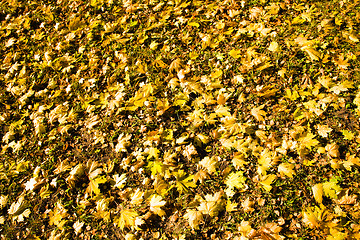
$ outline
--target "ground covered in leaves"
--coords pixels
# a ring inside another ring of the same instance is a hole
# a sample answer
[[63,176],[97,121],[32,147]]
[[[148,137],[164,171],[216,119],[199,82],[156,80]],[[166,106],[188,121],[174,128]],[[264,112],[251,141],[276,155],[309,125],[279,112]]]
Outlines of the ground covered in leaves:
[[96,0],[86,1],[28,1],[6,0],[0,2],[0,137],[1,142],[0,169],[0,234],[3,239],[279,239],[360,239],[359,171],[360,161],[358,152],[360,140],[359,118],[360,112],[359,34],[360,4],[359,0],[305,1],[269,1],[265,0],[223,1]]

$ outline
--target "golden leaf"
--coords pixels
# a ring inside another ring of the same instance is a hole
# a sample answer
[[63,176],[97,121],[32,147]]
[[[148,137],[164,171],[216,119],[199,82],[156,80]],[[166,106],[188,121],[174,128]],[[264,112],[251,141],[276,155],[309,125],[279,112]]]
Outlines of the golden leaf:
[[185,215],[184,214],[184,218],[188,220],[189,224],[192,229],[199,229],[199,225],[202,221],[203,219],[203,215],[201,211],[193,210],[189,209],[185,210],[187,211]]
[[226,207],[226,211],[228,212],[232,212],[237,210],[237,205],[239,205],[235,202],[231,202],[230,200],[227,200]]
[[135,210],[129,209],[125,209],[120,212],[120,216],[115,222],[120,228],[122,230],[126,227],[131,227],[135,226],[135,221],[138,214]]
[[322,184],[324,195],[330,198],[337,199],[338,197],[338,195],[342,189],[341,188],[337,183],[336,181],[328,181],[330,182],[325,182]]
[[319,141],[315,139],[314,140],[315,135],[309,132],[303,137],[299,138],[300,145],[301,147],[305,147],[309,149],[310,149],[320,143],[319,142]]
[[337,144],[335,143],[330,143],[332,144],[327,144],[325,147],[325,149],[330,157],[337,158],[341,155],[340,154],[338,148],[339,148]]
[[140,204],[142,202],[143,198],[144,192],[142,191],[138,188],[132,195],[131,200],[131,204],[136,205]]
[[242,207],[245,213],[251,212],[255,210],[255,209],[251,207],[254,205],[254,201],[251,201],[250,198],[248,198],[244,200],[241,204]]
[[245,161],[245,157],[242,153],[236,152],[234,155],[233,160],[232,158],[232,163],[234,166],[236,170],[238,170],[244,166],[246,164],[247,164],[249,163]]
[[305,46],[300,49],[304,51],[309,55],[309,56],[312,61],[318,61],[321,57],[321,56],[320,52],[316,51],[314,48],[307,46]]
[[241,171],[236,171],[238,172],[234,172],[230,173],[228,177],[226,178],[225,183],[226,184],[228,188],[236,188],[240,189],[244,188],[244,184],[246,180],[247,179],[243,176],[243,172]]
[[269,50],[272,52],[274,52],[278,51],[279,46],[277,42],[273,41],[272,41],[269,46],[268,49]]
[[278,167],[278,171],[282,176],[285,175],[291,178],[293,178],[293,175],[295,175],[294,166],[293,164],[287,163],[281,163]]
[[255,117],[256,119],[256,120],[261,122],[265,120],[263,116],[267,115],[266,114],[266,112],[261,109],[263,109],[265,105],[260,105],[262,106],[252,108],[251,111],[251,115]]
[[355,135],[353,132],[346,130],[341,130],[342,134],[344,135],[344,139],[346,140],[350,140],[350,141],[354,139]]
[[201,200],[200,204],[197,208],[202,214],[206,214],[211,216],[212,217],[216,215],[221,208],[222,206],[222,201],[220,201],[222,194],[219,192],[218,192],[213,195],[210,194],[206,195],[204,200]]
[[259,182],[264,189],[268,192],[272,189],[272,186],[271,185],[276,178],[276,175],[272,174],[268,174],[270,175],[266,175],[261,177],[261,181]]
[[328,135],[333,129],[329,127],[326,125],[317,125],[318,134],[321,136],[326,138],[327,136],[328,138]]
[[312,191],[315,199],[317,203],[321,204],[322,203],[323,195],[323,188],[321,183],[320,183],[318,184],[317,184],[312,187]]
[[236,59],[241,57],[241,50],[237,50],[233,49],[234,50],[230,50],[229,55],[233,57],[233,58],[237,58]]

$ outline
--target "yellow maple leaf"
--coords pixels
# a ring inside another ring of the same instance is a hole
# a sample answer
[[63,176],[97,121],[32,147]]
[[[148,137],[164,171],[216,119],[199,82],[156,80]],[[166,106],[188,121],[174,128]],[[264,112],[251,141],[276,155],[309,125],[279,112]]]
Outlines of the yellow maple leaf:
[[241,57],[241,50],[237,50],[234,49],[230,50],[229,55],[233,57],[233,58],[237,58],[236,59]]
[[263,116],[267,115],[265,114],[267,113],[263,110],[262,110],[265,105],[260,105],[262,106],[252,108],[251,111],[251,115],[255,117],[256,119],[256,120],[261,122],[265,120]]
[[285,175],[291,178],[293,178],[293,175],[295,175],[294,166],[293,164],[289,163],[281,163],[278,167],[278,171],[282,176]]
[[244,154],[237,152],[236,154],[235,152],[233,159],[232,158],[232,163],[234,166],[236,170],[238,170],[244,166],[244,165],[248,163],[248,162],[245,161],[245,157]]
[[120,228],[122,230],[126,227],[131,227],[135,226],[135,221],[138,214],[135,210],[129,209],[125,209],[120,212],[120,216],[115,222]]
[[68,216],[67,211],[62,205],[60,202],[57,202],[54,210],[51,211],[49,215],[49,224],[51,225],[55,225],[61,229],[65,223],[67,221],[62,219]]
[[237,205],[239,205],[235,202],[231,202],[230,200],[227,200],[226,205],[226,211],[228,212],[232,212],[237,210]]
[[91,196],[94,192],[96,196],[97,194],[98,196],[101,192],[100,191],[99,184],[105,183],[107,180],[105,176],[101,176],[94,179],[90,179],[89,185],[88,186],[86,190],[86,193],[89,193]]
[[328,135],[333,129],[329,127],[326,125],[317,125],[318,134],[321,136],[326,138],[327,136],[328,138]]
[[317,184],[312,187],[312,191],[315,199],[317,203],[318,202],[320,204],[322,203],[323,195],[323,188],[321,183]]
[[254,203],[254,201],[251,201],[250,198],[245,199],[241,204],[241,208],[242,207],[245,213],[251,212],[255,210],[253,207]]
[[272,41],[269,46],[268,49],[269,50],[272,52],[274,52],[278,51],[279,46],[277,42],[276,41]]
[[324,220],[330,219],[330,217],[329,213],[325,207],[326,206],[321,205],[321,207],[308,208],[304,211],[303,212],[303,222],[311,228],[313,229],[315,228],[319,228]]
[[309,149],[310,149],[320,143],[319,142],[319,141],[315,139],[314,140],[315,135],[309,132],[303,137],[299,138],[300,145],[301,147],[305,147]]
[[189,224],[190,225],[192,229],[199,229],[199,225],[202,221],[203,219],[203,215],[201,211],[194,210],[190,209],[187,209],[187,211],[185,215],[184,214],[184,218],[188,220]]
[[135,189],[137,190],[132,194],[131,201],[130,203],[134,205],[140,204],[142,202],[143,198],[144,192],[142,191],[138,188],[139,189]]
[[160,216],[161,216],[165,215],[165,211],[160,208],[166,204],[166,200],[165,202],[160,195],[159,195],[153,194],[150,201],[150,210],[154,213]]
[[339,69],[344,70],[345,70],[351,65],[348,63],[348,59],[345,59],[343,53],[342,56],[341,54],[337,60],[333,60],[333,62],[337,65]]
[[223,73],[223,71],[222,70],[217,68],[217,69],[214,70],[210,75],[210,77],[215,79],[221,77]]
[[350,140],[350,141],[354,139],[355,135],[353,132],[346,130],[341,130],[342,134],[344,135],[344,139],[346,140]]
[[218,192],[213,195],[210,194],[206,195],[204,200],[201,200],[201,202],[199,206],[196,208],[204,214],[210,215],[212,217],[216,215],[221,208],[222,206],[222,201],[220,200],[222,195],[221,192]]
[[332,180],[328,182],[325,182],[322,184],[324,195],[328,197],[333,199],[337,199],[338,197],[338,195],[342,189],[341,188],[338,184],[337,186],[337,181],[333,180]]
[[228,177],[226,178],[225,183],[226,184],[228,188],[236,188],[240,189],[244,188],[244,184],[246,180],[247,179],[243,176],[243,172],[241,171],[236,171],[238,172],[234,172],[230,173]]
[[215,157],[211,157],[211,158],[207,156],[199,162],[199,165],[206,169],[209,173],[214,173],[216,172],[217,160],[216,162]]
[[184,170],[180,170],[176,172],[175,171],[174,175],[176,178],[175,185],[177,189],[180,193],[187,192],[188,192],[190,188],[195,188],[196,186],[196,185],[193,180],[195,176],[191,175],[187,176],[186,172],[182,171]]
[[338,151],[339,146],[335,143],[330,143],[332,144],[327,144],[325,147],[325,149],[330,157],[337,158],[340,156],[339,149]]
[[305,51],[309,56],[312,61],[318,61],[321,57],[321,56],[320,52],[319,52],[313,48],[308,46],[305,46],[300,49],[304,51]]
[[272,189],[272,186],[271,185],[276,178],[276,175],[272,174],[268,174],[270,175],[266,175],[261,177],[261,181],[259,182],[264,189],[268,192]]
[[148,154],[148,155],[147,159],[151,159],[153,157],[154,159],[158,159],[158,157],[160,152],[161,151],[156,148],[152,147],[151,147],[147,150],[146,150]]

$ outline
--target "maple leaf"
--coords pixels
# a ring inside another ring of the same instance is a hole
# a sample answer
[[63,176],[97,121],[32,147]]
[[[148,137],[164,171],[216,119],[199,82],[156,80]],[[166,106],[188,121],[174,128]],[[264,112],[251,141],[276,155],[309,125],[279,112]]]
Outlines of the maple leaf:
[[333,62],[337,65],[339,69],[344,70],[345,70],[351,65],[348,63],[348,59],[345,59],[343,53],[342,56],[341,54],[337,60],[333,60]]
[[8,200],[8,196],[6,195],[1,195],[0,198],[0,210],[4,208],[7,204]]
[[200,204],[197,208],[198,210],[202,212],[202,214],[206,215],[206,214],[211,216],[211,217],[215,216],[222,207],[222,201],[220,200],[222,195],[220,192],[218,192],[213,195],[210,194],[206,195],[204,200],[201,200]]
[[237,205],[239,205],[235,202],[231,202],[230,200],[227,200],[226,205],[226,211],[228,212],[232,212],[237,210]]
[[144,192],[142,191],[138,188],[139,189],[135,189],[137,190],[132,194],[131,201],[130,203],[134,205],[137,205],[141,203],[143,199]]
[[341,188],[338,184],[337,186],[337,182],[336,180],[332,180],[328,182],[325,182],[322,184],[324,195],[330,198],[337,199],[338,197],[338,195],[342,189]]
[[314,140],[315,135],[309,132],[303,137],[299,138],[300,145],[301,147],[305,147],[309,149],[310,149],[320,143],[319,142],[319,141],[315,139]]
[[267,170],[273,165],[275,165],[278,160],[277,156],[277,153],[269,150],[270,149],[266,149],[261,152],[260,157],[258,160],[259,165],[257,170],[260,175],[265,175]]
[[127,150],[127,146],[128,148],[131,144],[130,140],[132,136],[131,134],[126,134],[126,136],[123,132],[118,138],[118,141],[115,147],[115,151],[118,152],[126,152]]
[[255,210],[255,209],[251,207],[254,205],[254,202],[249,199],[251,198],[248,198],[246,199],[241,203],[241,207],[242,207],[245,213],[251,212]]
[[158,173],[161,175],[163,175],[166,169],[166,167],[162,162],[158,161],[149,161],[148,165],[147,166],[151,171],[151,175],[154,176]]
[[186,214],[184,214],[184,218],[188,220],[189,224],[192,229],[199,229],[199,225],[202,221],[203,219],[203,215],[201,211],[194,210],[190,209],[187,209],[186,212]]
[[25,183],[25,190],[33,190],[34,188],[37,184],[38,183],[37,178],[34,177],[32,178],[28,181]]
[[266,114],[266,113],[263,109],[265,105],[260,105],[262,106],[252,108],[251,111],[251,115],[254,116],[257,121],[263,122],[265,120],[263,116],[267,115]]
[[300,49],[304,51],[309,55],[309,56],[312,61],[318,61],[321,57],[321,56],[320,52],[316,51],[314,48],[307,46],[305,46]]
[[193,180],[194,178],[194,176],[193,175],[187,176],[186,172],[183,171],[185,170],[180,170],[176,172],[174,172],[174,176],[176,177],[175,185],[177,189],[180,193],[188,192],[189,190],[189,188],[195,188],[196,186],[196,185]]
[[272,51],[270,52],[274,52],[278,51],[279,46],[277,42],[273,41],[274,42],[271,42],[268,48],[268,50]]
[[343,161],[343,166],[349,171],[351,171],[351,166],[355,165],[360,166],[360,160],[355,154],[351,155],[348,153],[346,156],[346,161]]
[[346,140],[350,140],[350,141],[354,139],[355,136],[353,132],[346,130],[341,130],[342,134],[344,135],[344,139]]
[[92,195],[92,193],[95,193],[95,195],[99,195],[101,193],[100,191],[99,184],[102,184],[106,182],[107,181],[106,176],[102,176],[94,179],[90,179],[89,184],[86,190],[86,192]]
[[199,162],[199,165],[205,168],[209,173],[212,173],[216,172],[217,160],[216,162],[215,157],[211,157],[211,158],[207,156]]
[[272,189],[272,186],[271,185],[276,178],[276,175],[272,174],[268,174],[270,175],[266,175],[261,177],[261,181],[259,182],[264,189],[268,192]]
[[320,204],[322,203],[323,195],[323,187],[321,183],[317,184],[312,187],[312,191],[315,199],[317,203],[318,202]]
[[125,209],[120,212],[120,216],[115,222],[120,228],[122,230],[126,227],[131,227],[135,226],[135,221],[138,214],[135,210],[131,209]]
[[166,204],[166,200],[165,202],[160,195],[154,195],[156,194],[152,195],[150,202],[150,210],[156,214],[160,216],[161,216],[165,215],[165,211],[160,208]]
[[304,211],[303,212],[303,222],[311,228],[313,228],[312,229],[321,227],[322,224],[327,220],[331,220],[331,216],[325,206],[321,205],[320,207],[308,208]]
[[61,229],[65,223],[67,221],[62,219],[69,215],[68,214],[67,211],[60,202],[57,202],[55,208],[55,210],[52,210],[49,215],[49,224],[51,225],[55,225]]
[[278,171],[282,176],[285,175],[291,178],[293,178],[293,175],[295,175],[294,166],[293,164],[287,163],[281,163],[278,167]]
[[115,185],[113,187],[121,189],[125,186],[127,178],[126,177],[126,173],[123,173],[123,175],[122,173],[120,177],[119,174],[117,174],[113,175],[114,181],[115,181]]
[[329,136],[328,135],[333,129],[329,127],[326,125],[317,125],[318,132],[320,136],[325,137],[325,138]]
[[183,154],[186,158],[187,156],[187,159],[191,160],[193,155],[196,155],[197,153],[197,151],[194,145],[192,144],[188,145],[187,145],[183,151]]
[[245,165],[249,163],[245,161],[245,158],[244,154],[237,152],[234,154],[233,160],[232,158],[232,163],[234,166],[236,170],[238,170],[244,166]]
[[325,149],[330,157],[337,158],[340,156],[339,149],[338,151],[339,147],[336,143],[330,143],[332,144],[327,144],[325,147]]
[[241,57],[241,50],[237,50],[233,49],[231,51],[230,49],[229,55],[236,59]]
[[25,210],[26,202],[24,201],[24,197],[22,196],[20,196],[18,200],[15,202],[13,202],[8,210],[8,214],[15,216],[19,215]]
[[74,231],[75,229],[75,234],[78,235],[81,231],[82,226],[83,228],[84,222],[80,222],[79,220],[77,221],[73,224]]
[[230,173],[228,177],[226,178],[225,183],[226,184],[228,188],[236,188],[240,189],[244,188],[244,184],[246,180],[247,179],[243,176],[243,172],[241,171],[236,171],[238,172],[234,172]]

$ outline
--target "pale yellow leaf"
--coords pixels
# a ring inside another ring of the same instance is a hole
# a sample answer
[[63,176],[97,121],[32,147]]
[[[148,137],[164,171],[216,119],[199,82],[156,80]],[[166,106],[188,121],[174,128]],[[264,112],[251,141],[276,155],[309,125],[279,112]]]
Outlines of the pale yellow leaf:
[[294,166],[293,164],[289,163],[281,163],[278,167],[278,171],[282,176],[285,175],[291,178],[293,178],[293,175],[295,175]]
[[203,214],[199,211],[195,210],[187,209],[187,211],[185,215],[184,214],[184,218],[188,220],[189,224],[192,229],[199,229],[199,224],[202,222],[203,218]]
[[321,183],[320,183],[318,184],[317,184],[312,187],[312,191],[315,199],[317,203],[321,204],[322,203],[323,195],[323,188]]
[[271,42],[268,48],[268,50],[272,51],[270,52],[274,52],[278,51],[279,46],[277,42],[273,41],[274,42]]
[[129,209],[125,209],[120,212],[120,216],[116,221],[116,223],[120,228],[122,230],[126,227],[131,227],[135,226],[135,221],[138,214],[135,210]]
[[166,203],[166,201],[162,199],[163,198],[159,195],[155,195],[155,194],[151,197],[150,204],[150,210],[156,214],[160,216],[161,216],[165,215],[165,211],[161,209]]
[[271,185],[276,178],[276,175],[272,174],[268,174],[270,175],[266,175],[261,177],[261,181],[259,182],[264,189],[268,192],[272,189],[272,186]]

